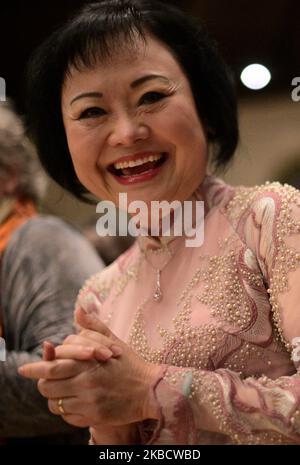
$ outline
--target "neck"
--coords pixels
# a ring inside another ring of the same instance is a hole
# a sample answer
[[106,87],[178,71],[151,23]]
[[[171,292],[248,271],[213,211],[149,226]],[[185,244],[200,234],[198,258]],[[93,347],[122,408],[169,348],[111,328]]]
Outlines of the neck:
[[[160,210],[155,212],[151,219],[151,213],[148,217],[148,221],[144,222],[148,225],[143,230],[144,236],[152,239],[153,243],[162,246],[166,245],[176,237],[184,236],[191,237],[197,233],[197,229],[203,220],[203,216],[206,215],[202,204],[196,202],[204,202],[204,195],[202,187],[201,185],[185,202],[178,202],[175,206],[175,210],[168,207],[165,211]],[[159,212],[159,221],[156,220]],[[154,228],[151,221],[153,218]],[[151,233],[155,229],[155,234]]]

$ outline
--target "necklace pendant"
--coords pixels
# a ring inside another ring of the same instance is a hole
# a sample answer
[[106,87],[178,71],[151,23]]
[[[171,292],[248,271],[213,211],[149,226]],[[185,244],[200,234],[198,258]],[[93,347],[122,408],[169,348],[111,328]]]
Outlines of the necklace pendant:
[[160,288],[161,287],[157,287],[157,288],[153,296],[153,299],[157,302],[162,300],[163,294]]

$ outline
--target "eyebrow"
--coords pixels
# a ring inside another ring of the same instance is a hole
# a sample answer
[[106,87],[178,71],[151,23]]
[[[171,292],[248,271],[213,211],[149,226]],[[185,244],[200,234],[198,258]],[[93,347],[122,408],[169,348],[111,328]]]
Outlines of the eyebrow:
[[[160,75],[153,74],[151,75],[147,75],[140,78],[132,82],[130,85],[131,88],[135,88],[150,80],[158,79],[162,80],[166,83],[169,84],[170,82],[168,78],[164,76]],[[70,105],[71,105],[76,101],[80,99],[90,97],[99,98],[103,97],[103,94],[99,92],[85,92],[87,93],[80,94],[75,97],[71,100]]]
[[88,92],[86,93],[80,94],[75,97],[71,100],[70,105],[71,105],[76,101],[82,98],[91,97],[101,98],[103,95],[102,93],[96,92]]
[[131,88],[135,88],[141,85],[145,82],[150,81],[148,80],[158,79],[162,80],[167,83],[170,83],[169,79],[166,77],[161,75],[151,74],[152,75],[147,75],[140,78],[132,82],[130,85]]

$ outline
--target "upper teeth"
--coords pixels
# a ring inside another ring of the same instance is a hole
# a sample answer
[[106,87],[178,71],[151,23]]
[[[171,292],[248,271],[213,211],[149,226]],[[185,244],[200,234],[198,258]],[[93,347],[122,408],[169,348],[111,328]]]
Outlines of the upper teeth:
[[133,167],[141,165],[150,161],[150,162],[159,160],[162,156],[162,154],[158,154],[156,155],[152,155],[139,159],[133,161],[133,160],[127,162],[123,162],[115,163],[113,165],[115,169],[122,169],[130,167]]

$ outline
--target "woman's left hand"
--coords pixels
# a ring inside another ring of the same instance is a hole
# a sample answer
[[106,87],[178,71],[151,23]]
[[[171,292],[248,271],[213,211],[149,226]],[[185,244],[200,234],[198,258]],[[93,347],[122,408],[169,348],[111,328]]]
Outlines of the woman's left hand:
[[[100,428],[104,425],[123,425],[143,420],[149,418],[158,418],[159,416],[151,396],[151,387],[157,378],[161,367],[145,361],[126,344],[115,336],[99,318],[93,314],[87,314],[80,307],[76,312],[77,321],[83,329],[78,335],[68,336],[62,345],[55,348],[56,361],[40,362],[24,365],[20,371],[23,376],[39,380],[38,387],[42,395],[48,399],[49,409],[54,414],[61,415],[58,405],[58,400],[63,398],[63,409],[66,413],[62,415],[65,421],[76,426]],[[110,358],[104,362],[97,361],[97,346],[102,345],[103,337],[111,339],[115,344],[121,348],[122,354],[117,358]],[[95,347],[94,359],[73,362],[72,369],[66,364],[73,358],[78,360],[78,346]],[[51,366],[55,363],[55,368]]]

